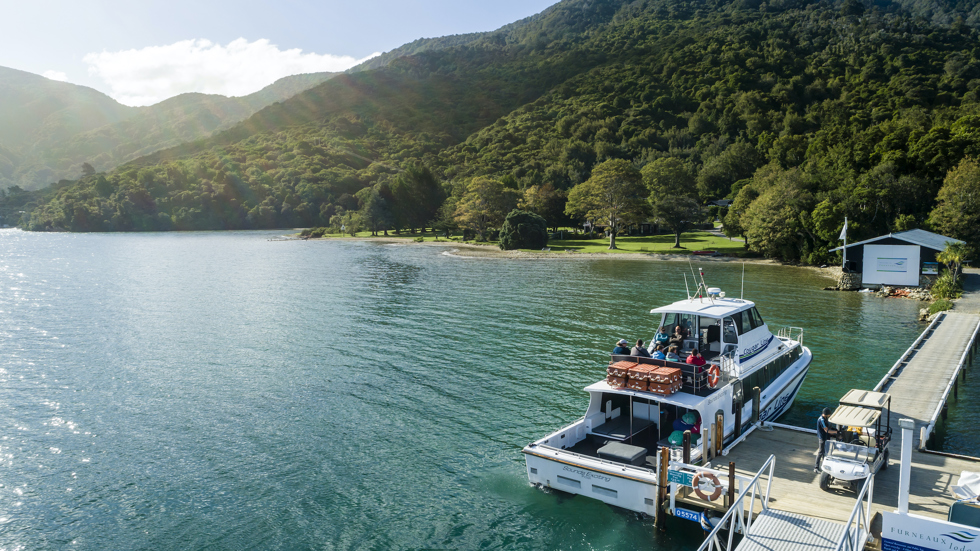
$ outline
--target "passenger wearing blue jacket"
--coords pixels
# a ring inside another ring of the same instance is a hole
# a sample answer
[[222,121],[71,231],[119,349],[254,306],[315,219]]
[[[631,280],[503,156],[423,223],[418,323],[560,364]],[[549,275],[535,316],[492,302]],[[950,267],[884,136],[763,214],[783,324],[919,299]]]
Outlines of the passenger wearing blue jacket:
[[620,339],[612,352],[613,355],[630,355],[631,351],[629,347],[629,342],[624,339]]

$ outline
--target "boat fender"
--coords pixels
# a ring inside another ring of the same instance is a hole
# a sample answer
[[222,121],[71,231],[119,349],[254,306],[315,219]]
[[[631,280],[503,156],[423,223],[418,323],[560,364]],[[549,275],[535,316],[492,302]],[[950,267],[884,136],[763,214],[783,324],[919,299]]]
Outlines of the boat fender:
[[[722,494],[722,487],[718,479],[714,474],[707,472],[698,472],[692,480],[692,485],[695,492],[700,498],[709,501],[714,501]],[[714,491],[709,495],[702,491],[700,484],[703,477],[709,480],[713,486]]]
[[708,381],[709,387],[713,389],[717,387],[720,379],[720,368],[716,365],[712,365],[708,371]]

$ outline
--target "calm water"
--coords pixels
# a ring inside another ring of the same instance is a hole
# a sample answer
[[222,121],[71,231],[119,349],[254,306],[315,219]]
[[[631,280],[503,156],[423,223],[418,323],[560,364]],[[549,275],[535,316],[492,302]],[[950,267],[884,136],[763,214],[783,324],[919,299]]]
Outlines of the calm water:
[[[527,485],[521,447],[582,414],[588,400],[581,388],[603,377],[606,355],[618,338],[649,338],[656,324],[648,309],[683,297],[685,264],[625,260],[529,261],[454,258],[435,247],[348,242],[271,241],[276,232],[103,235],[31,234],[4,229],[0,241],[0,549],[419,549],[650,549],[678,550],[701,535],[693,524],[676,522],[666,536],[655,534],[651,522],[591,500],[544,493]],[[913,320],[919,303],[819,290],[829,282],[808,270],[748,265],[745,289],[771,327],[801,325],[816,359],[787,422],[806,424],[850,387],[871,387],[923,328]],[[709,283],[737,297],[741,265],[705,264]]]

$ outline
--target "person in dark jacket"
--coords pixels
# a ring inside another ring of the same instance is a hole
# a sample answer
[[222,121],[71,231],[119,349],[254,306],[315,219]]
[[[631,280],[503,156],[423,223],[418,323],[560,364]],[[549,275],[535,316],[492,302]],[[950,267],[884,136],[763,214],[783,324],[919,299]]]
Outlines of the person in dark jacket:
[[644,343],[642,339],[636,341],[636,346],[632,348],[631,353],[632,356],[645,357],[650,357],[650,353],[646,349],[644,346]]
[[628,341],[624,339],[620,339],[612,352],[613,355],[631,355]]
[[826,451],[825,442],[832,436],[837,434],[836,430],[829,428],[828,419],[832,412],[831,408],[823,408],[821,416],[817,419],[818,443],[818,449],[817,458],[815,463],[814,472],[820,472],[821,462],[825,455]]

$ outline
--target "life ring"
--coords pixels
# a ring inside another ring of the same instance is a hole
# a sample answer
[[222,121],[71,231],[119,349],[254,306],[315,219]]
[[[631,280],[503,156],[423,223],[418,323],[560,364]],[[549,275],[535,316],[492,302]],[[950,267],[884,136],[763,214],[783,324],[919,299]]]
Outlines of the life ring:
[[[718,479],[714,474],[707,472],[698,472],[692,480],[692,485],[695,492],[700,498],[709,501],[714,501],[722,494],[722,487]],[[708,495],[701,490],[700,483],[702,478],[706,478],[710,481],[714,488],[713,494]]]
[[708,381],[709,387],[713,389],[717,387],[720,379],[720,368],[716,365],[712,365],[708,370]]

